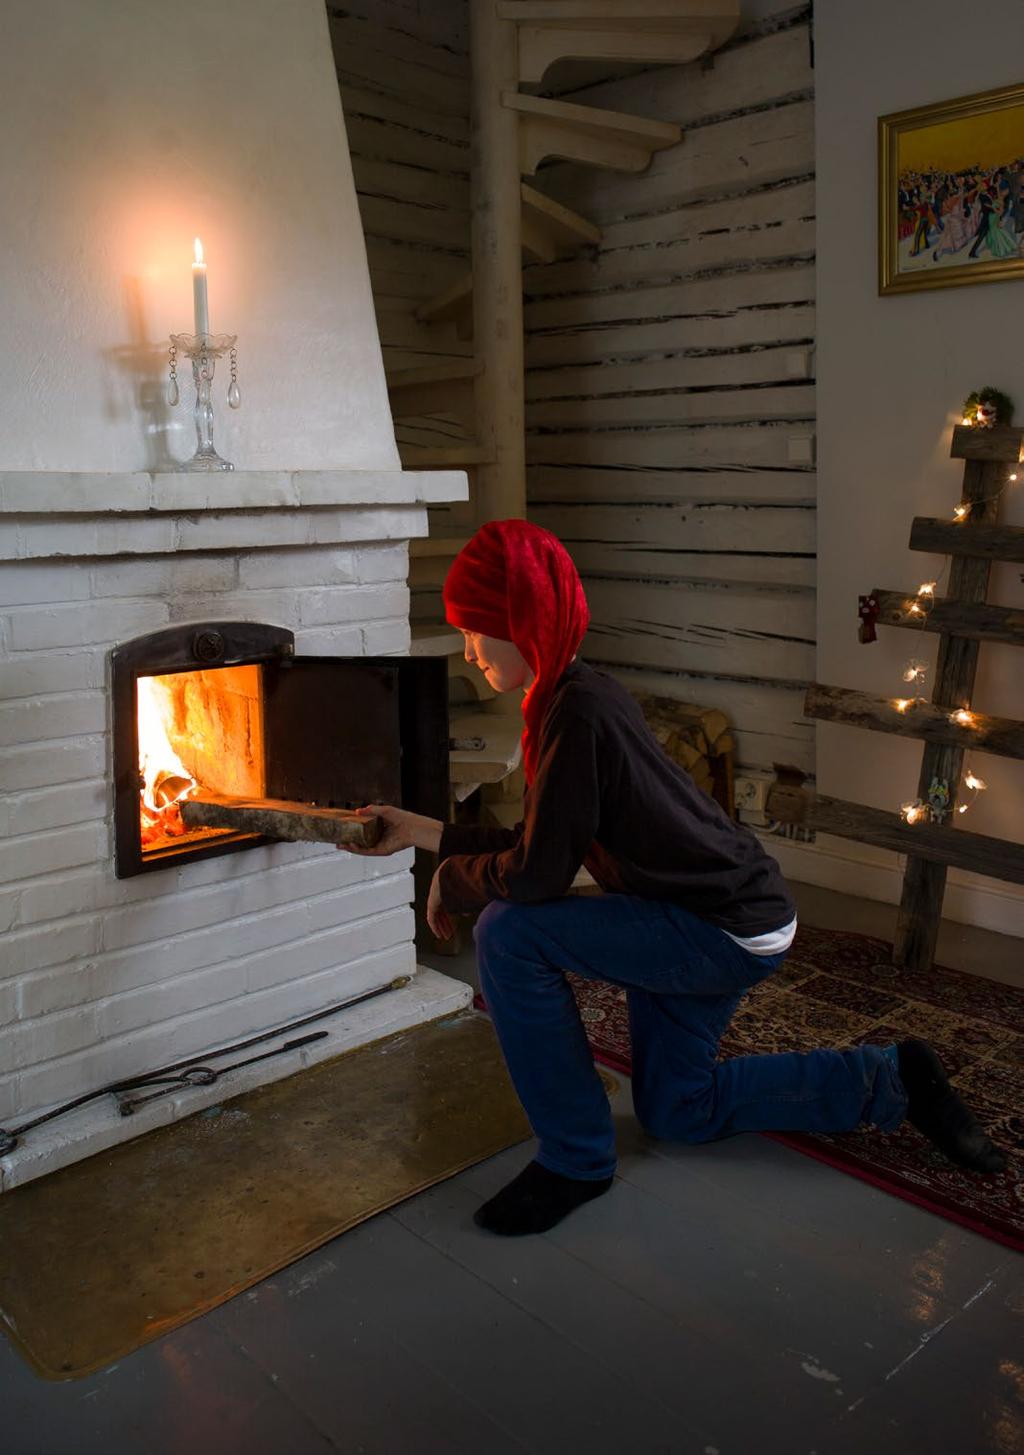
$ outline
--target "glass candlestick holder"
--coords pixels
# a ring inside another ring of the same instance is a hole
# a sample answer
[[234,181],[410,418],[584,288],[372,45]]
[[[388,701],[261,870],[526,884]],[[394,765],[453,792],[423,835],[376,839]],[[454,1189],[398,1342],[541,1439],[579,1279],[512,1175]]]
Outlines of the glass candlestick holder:
[[196,394],[194,411],[197,445],[194,455],[178,467],[182,472],[216,472],[233,470],[235,466],[218,455],[213,443],[213,416],[212,389],[216,360],[230,354],[231,377],[227,395],[229,407],[237,408],[241,405],[237,379],[237,335],[204,334],[172,334],[170,338],[168,399],[172,406],[179,402],[180,395],[177,377],[178,354],[183,355],[191,361]]

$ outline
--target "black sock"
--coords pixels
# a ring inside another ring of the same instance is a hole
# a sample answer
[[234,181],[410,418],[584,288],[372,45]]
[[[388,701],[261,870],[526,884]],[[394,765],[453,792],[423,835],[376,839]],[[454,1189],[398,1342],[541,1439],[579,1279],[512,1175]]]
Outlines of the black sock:
[[908,1096],[907,1119],[954,1163],[979,1172],[996,1173],[1004,1171],[1008,1163],[1007,1155],[992,1142],[964,1101],[950,1085],[944,1067],[936,1052],[925,1040],[910,1039],[898,1043],[897,1050],[900,1077]]
[[613,1177],[596,1180],[573,1179],[554,1173],[534,1160],[493,1198],[479,1208],[474,1215],[474,1221],[480,1226],[495,1233],[507,1236],[541,1233],[553,1227],[578,1206],[606,1192],[612,1185]]

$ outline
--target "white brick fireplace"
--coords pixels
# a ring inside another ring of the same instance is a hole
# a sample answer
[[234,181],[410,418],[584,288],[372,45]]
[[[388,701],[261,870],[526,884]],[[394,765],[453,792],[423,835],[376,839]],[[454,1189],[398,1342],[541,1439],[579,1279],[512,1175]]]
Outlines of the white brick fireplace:
[[5,1188],[311,1062],[466,1004],[468,988],[414,965],[411,854],[377,860],[356,857],[319,846],[276,844],[118,880],[113,873],[109,649],[126,640],[178,622],[247,620],[290,628],[300,654],[348,657],[408,652],[408,539],[426,534],[426,504],[465,496],[463,474],[366,471],[238,472],[229,476],[0,474],[0,744],[4,793],[0,814],[0,929],[4,936],[0,980],[0,1125],[9,1126],[108,1083],[281,1024],[411,973],[412,984],[318,1024],[329,1037],[208,1087],[185,1090],[121,1119],[111,1096],[29,1133],[0,1164]]
[[[75,0],[7,0],[0,77],[6,145],[0,153],[0,199],[6,221],[0,268],[0,846],[0,1127],[10,1128],[93,1089],[313,1013],[414,969],[411,856],[372,860],[300,844],[269,844],[116,878],[112,839],[110,650],[128,640],[182,623],[245,620],[293,631],[297,653],[352,657],[408,651],[407,541],[426,532],[426,503],[466,498],[464,475],[402,472],[394,438],[363,239],[323,0],[142,0],[98,6]],[[425,970],[408,985],[321,1024],[327,1038],[208,1087],[174,1094],[122,1119],[109,1096],[28,1133],[0,1162],[0,1187],[13,1185],[302,1064],[466,1003],[466,988]],[[182,366],[180,405],[168,397],[168,335],[193,330],[192,239],[199,234],[207,249],[210,330],[237,334],[241,410],[226,409],[226,359],[214,379],[215,445],[236,471],[203,476],[175,470],[193,451],[192,379]]]

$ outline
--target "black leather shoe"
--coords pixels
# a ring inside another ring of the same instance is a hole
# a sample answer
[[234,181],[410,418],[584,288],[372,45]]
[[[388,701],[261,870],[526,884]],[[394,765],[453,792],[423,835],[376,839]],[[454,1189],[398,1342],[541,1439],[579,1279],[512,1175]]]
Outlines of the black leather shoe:
[[1004,1171],[1008,1164],[1007,1154],[994,1144],[963,1100],[951,1086],[941,1061],[931,1044],[919,1039],[908,1039],[897,1044],[900,1077],[908,1096],[907,1119],[952,1161],[963,1167],[982,1173],[995,1174]]

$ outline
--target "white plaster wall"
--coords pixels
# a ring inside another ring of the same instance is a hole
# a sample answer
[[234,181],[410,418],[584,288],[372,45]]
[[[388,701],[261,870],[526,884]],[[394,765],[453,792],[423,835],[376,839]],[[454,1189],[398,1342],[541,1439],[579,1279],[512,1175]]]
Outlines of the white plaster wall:
[[208,260],[211,328],[238,334],[243,408],[237,415],[225,408],[226,375],[218,372],[216,440],[223,454],[249,468],[398,468],[349,155],[322,0],[5,0],[0,58],[0,198],[4,219],[0,259],[0,467],[27,470],[161,470],[192,452],[191,382],[175,412],[164,404],[167,334],[192,329],[191,264],[193,235],[202,236]]
[[[819,472],[818,681],[899,696],[901,664],[913,653],[934,665],[937,639],[882,628],[877,644],[862,647],[857,640],[857,595],[874,587],[913,590],[945,569],[946,560],[907,549],[913,515],[950,516],[959,497],[963,464],[948,457],[951,430],[967,392],[991,383],[1017,400],[1015,423],[1024,424],[1024,282],[1004,282],[882,298],[877,295],[876,228],[876,120],[879,115],[1017,82],[1024,48],[1024,9],[1019,0],[987,0],[980,32],[955,0],[816,0],[816,57],[818,229],[818,454]],[[887,736],[822,723],[818,729],[818,791],[889,810],[916,794],[920,746]],[[960,822],[962,828],[1019,842],[1024,838],[1024,764],[977,754],[973,765],[990,787]],[[974,701],[979,710],[1024,719],[1024,653],[1010,646],[982,646]],[[1024,606],[1020,566],[996,565],[988,599],[1006,606]],[[983,924],[988,881],[960,875],[977,892],[955,896],[956,917]],[[1024,481],[1002,502],[1001,521],[1024,526]],[[1024,894],[1001,884],[997,892],[1021,897],[1016,933],[1024,934]],[[895,863],[894,856],[866,850],[871,861]]]

